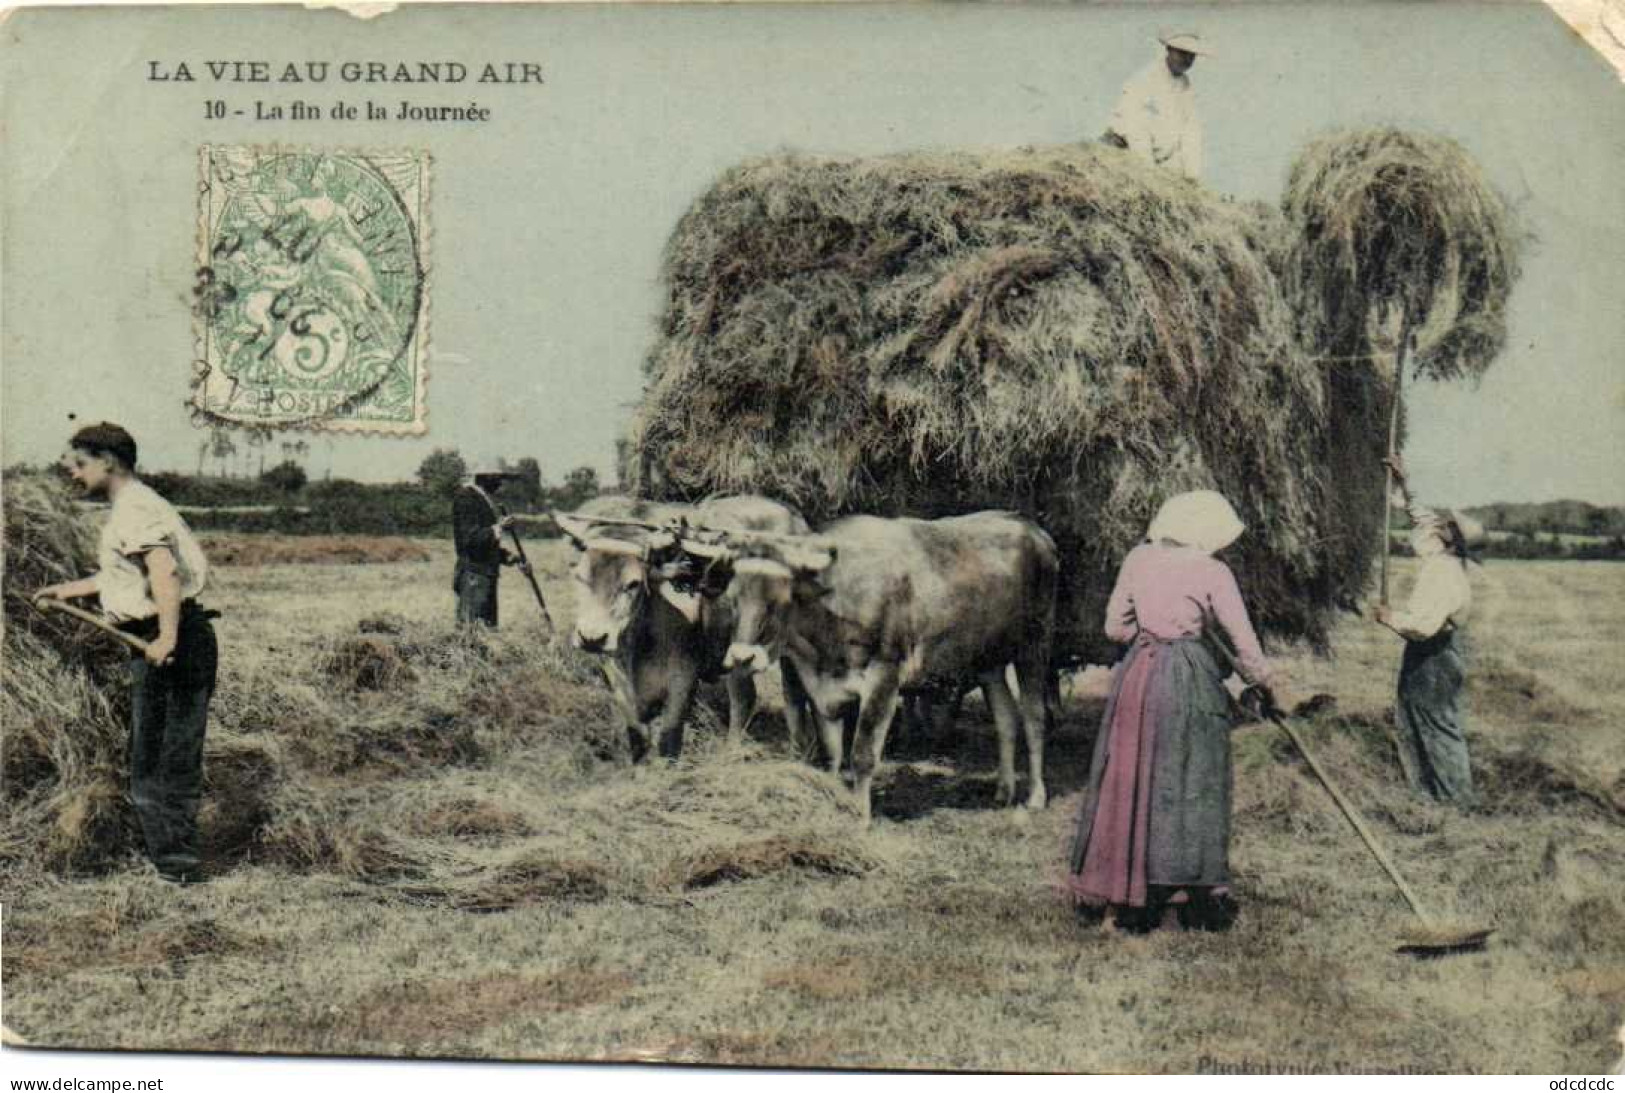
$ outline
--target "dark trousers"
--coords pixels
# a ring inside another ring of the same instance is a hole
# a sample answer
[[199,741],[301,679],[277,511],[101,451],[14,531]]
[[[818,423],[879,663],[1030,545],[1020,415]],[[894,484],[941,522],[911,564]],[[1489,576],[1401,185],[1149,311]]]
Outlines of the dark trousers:
[[457,621],[461,624],[482,623],[494,629],[498,624],[498,573],[479,570],[459,561],[454,576],[454,589],[457,595]]
[[[202,790],[203,752],[207,712],[216,681],[219,654],[215,635],[205,613],[193,603],[184,604],[172,664],[156,668],[138,654],[130,662],[132,705],[129,741],[130,795],[140,824],[149,860],[166,873],[192,873],[200,863],[197,816]],[[125,629],[149,640],[157,636],[156,619],[126,625]]]

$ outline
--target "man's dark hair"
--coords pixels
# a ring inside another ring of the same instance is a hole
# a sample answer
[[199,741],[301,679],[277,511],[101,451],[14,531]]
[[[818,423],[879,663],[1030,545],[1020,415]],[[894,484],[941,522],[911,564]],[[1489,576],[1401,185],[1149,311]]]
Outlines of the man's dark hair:
[[70,447],[83,451],[93,456],[105,456],[113,458],[127,471],[132,471],[136,468],[138,450],[136,442],[129,432],[119,425],[107,421],[79,429],[70,440]]

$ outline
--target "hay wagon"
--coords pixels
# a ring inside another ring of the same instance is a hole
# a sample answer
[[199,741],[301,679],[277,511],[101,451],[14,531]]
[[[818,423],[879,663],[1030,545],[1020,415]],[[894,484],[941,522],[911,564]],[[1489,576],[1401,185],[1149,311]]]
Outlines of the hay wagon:
[[1459,146],[1447,139],[1380,130],[1335,135],[1313,143],[1296,162],[1281,208],[1234,202],[1110,147],[1083,146],[833,160],[784,155],[748,162],[727,172],[680,220],[665,253],[666,304],[622,473],[641,496],[689,500],[720,492],[758,492],[797,504],[814,523],[852,512],[935,516],[986,508],[1017,509],[1048,528],[1069,560],[1061,592],[1059,649],[1073,663],[1106,655],[1099,624],[1116,566],[1169,493],[1200,487],[1225,491],[1251,529],[1234,550],[1237,573],[1263,631],[1324,647],[1334,611],[1354,606],[1367,585],[1382,507],[1380,461],[1396,396],[1394,352],[1410,332],[1416,373],[1443,380],[1483,372],[1505,341],[1505,303],[1517,270],[1518,238],[1505,205]]

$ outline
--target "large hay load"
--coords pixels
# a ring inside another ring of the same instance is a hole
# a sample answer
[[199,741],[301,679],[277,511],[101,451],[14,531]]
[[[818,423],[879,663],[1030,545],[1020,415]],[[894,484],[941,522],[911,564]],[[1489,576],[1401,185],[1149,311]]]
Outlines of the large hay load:
[[[1235,550],[1238,575],[1265,630],[1323,644],[1332,613],[1364,587],[1378,507],[1343,504],[1332,474],[1340,448],[1368,423],[1341,415],[1345,400],[1386,409],[1392,389],[1390,372],[1368,363],[1331,372],[1316,327],[1293,312],[1313,288],[1355,310],[1379,304],[1388,282],[1357,275],[1345,286],[1293,242],[1317,201],[1350,197],[1306,182],[1286,220],[1268,207],[1237,204],[1112,148],[1074,147],[832,160],[780,155],[732,169],[683,216],[668,246],[666,312],[631,438],[629,476],[637,491],[666,499],[748,489],[796,503],[815,522],[851,512],[932,516],[991,507],[1020,509],[1054,534],[1068,562],[1062,593],[1060,646],[1072,659],[1103,654],[1100,623],[1113,572],[1164,497],[1187,488],[1214,487],[1228,494],[1251,529]],[[1445,156],[1434,175],[1454,179],[1466,158],[1454,146],[1425,148],[1421,158]],[[1457,338],[1462,353],[1487,362],[1497,344]],[[1386,255],[1381,237],[1355,255],[1356,264]],[[1283,293],[1281,271],[1292,266],[1296,294]],[[1361,472],[1380,484],[1374,462]]]

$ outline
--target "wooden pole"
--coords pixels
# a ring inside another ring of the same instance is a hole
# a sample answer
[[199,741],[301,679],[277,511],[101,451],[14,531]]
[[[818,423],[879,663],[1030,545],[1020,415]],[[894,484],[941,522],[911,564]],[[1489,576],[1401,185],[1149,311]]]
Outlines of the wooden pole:
[[[1388,459],[1393,459],[1397,455],[1398,427],[1401,410],[1404,373],[1412,335],[1410,316],[1407,308],[1402,321],[1401,332],[1396,358],[1393,394],[1390,416],[1387,449]],[[1393,472],[1391,466],[1385,465],[1385,475],[1381,509],[1381,555],[1379,589],[1379,604],[1385,607],[1389,604],[1389,564],[1391,549],[1390,535],[1391,515],[1391,496],[1393,485]]]
[[136,651],[145,654],[150,644],[141,639],[114,627],[101,617],[93,613],[71,605],[63,601],[49,598],[40,598],[32,601],[38,610],[59,612],[87,623],[106,633],[129,646]]

